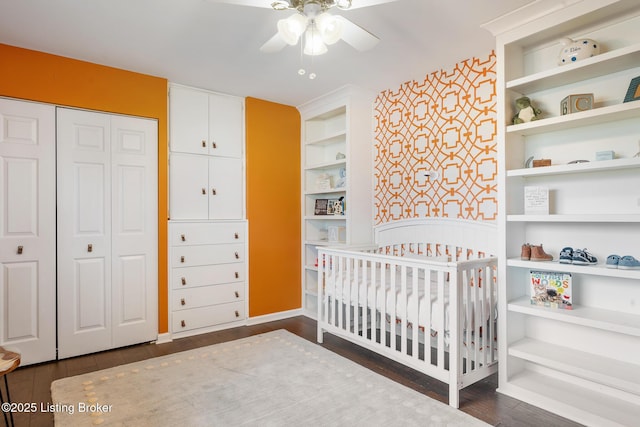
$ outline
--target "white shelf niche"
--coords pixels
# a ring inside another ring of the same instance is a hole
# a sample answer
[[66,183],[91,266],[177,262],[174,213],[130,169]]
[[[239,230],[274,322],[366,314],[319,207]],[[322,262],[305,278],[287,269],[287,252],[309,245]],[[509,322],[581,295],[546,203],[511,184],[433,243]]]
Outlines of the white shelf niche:
[[636,337],[640,337],[640,316],[621,312],[590,307],[576,306],[571,310],[556,309],[543,307],[531,304],[529,297],[522,297],[508,303],[508,311],[548,319],[559,322],[563,322],[628,335]]

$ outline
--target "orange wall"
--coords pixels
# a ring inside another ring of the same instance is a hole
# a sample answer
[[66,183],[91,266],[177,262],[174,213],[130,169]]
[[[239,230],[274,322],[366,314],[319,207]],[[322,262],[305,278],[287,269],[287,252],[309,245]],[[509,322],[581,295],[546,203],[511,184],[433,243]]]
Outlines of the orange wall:
[[251,317],[300,308],[301,304],[300,202],[300,114],[294,107],[277,104],[253,98],[246,98],[247,214],[249,225],[249,296]]
[[158,215],[159,232],[158,237],[158,309],[159,333],[168,332],[167,279],[167,90],[167,79],[160,78],[126,71],[108,67],[0,44],[0,96],[10,97],[95,110],[153,118],[158,120],[158,172],[159,176]]

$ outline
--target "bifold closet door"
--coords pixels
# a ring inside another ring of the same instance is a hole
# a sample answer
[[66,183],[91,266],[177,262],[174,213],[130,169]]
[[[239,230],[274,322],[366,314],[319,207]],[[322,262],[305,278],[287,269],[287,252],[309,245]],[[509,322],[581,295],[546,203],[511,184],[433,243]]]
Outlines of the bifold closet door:
[[0,346],[17,349],[22,354],[22,365],[52,360],[56,358],[56,342],[55,221],[55,110],[53,106],[14,100],[0,99],[0,269]]
[[58,356],[63,358],[151,340],[157,338],[157,121],[61,108],[57,108],[57,154],[58,176],[57,194],[58,302]]

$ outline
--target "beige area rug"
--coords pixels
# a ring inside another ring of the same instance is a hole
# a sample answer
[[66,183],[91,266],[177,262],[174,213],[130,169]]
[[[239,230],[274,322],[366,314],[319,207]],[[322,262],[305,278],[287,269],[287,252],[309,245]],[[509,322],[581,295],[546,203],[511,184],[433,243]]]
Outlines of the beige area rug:
[[284,330],[278,330],[263,334],[55,381],[51,386],[55,424],[60,427],[102,425],[133,426],[429,426],[488,426],[485,423],[373,372],[347,359]]

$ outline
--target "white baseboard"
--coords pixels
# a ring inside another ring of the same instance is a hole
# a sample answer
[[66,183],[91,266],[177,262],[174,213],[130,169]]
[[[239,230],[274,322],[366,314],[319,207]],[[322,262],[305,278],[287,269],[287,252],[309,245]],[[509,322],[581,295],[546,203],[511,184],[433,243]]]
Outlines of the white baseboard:
[[274,321],[281,320],[302,315],[304,315],[302,309],[291,310],[254,317],[247,319],[247,325],[254,325]]
[[167,333],[169,332],[165,333],[159,334],[158,335],[157,339],[155,343],[157,344],[161,344],[168,343],[173,341],[171,333]]

